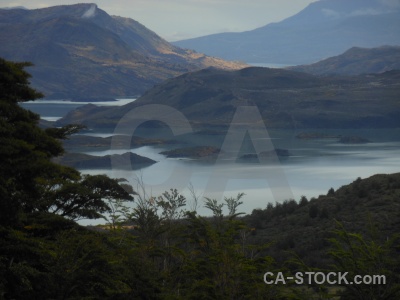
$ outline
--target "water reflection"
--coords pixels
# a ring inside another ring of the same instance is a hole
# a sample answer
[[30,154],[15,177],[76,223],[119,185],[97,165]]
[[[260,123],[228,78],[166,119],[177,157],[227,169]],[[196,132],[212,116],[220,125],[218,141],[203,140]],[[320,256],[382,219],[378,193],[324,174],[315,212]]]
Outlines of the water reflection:
[[[235,196],[240,192],[246,193],[242,207],[243,212],[249,213],[255,208],[265,208],[268,202],[280,201],[283,199],[275,199],[272,195],[268,180],[267,172],[271,172],[268,167],[254,163],[235,163],[231,161],[218,165],[218,171],[214,164],[209,162],[205,163],[200,161],[179,159],[170,159],[158,153],[168,148],[147,146],[130,150],[134,153],[154,159],[157,163],[139,171],[105,170],[84,170],[85,173],[95,174],[104,173],[116,178],[127,178],[134,187],[139,179],[143,181],[149,193],[155,196],[171,188],[177,188],[189,198],[190,194],[187,186],[190,182],[198,194],[204,194],[209,179],[214,172],[230,178],[224,190],[224,196],[228,197]],[[302,153],[302,155],[294,155],[282,161],[280,166],[283,170],[296,201],[303,195],[309,198],[316,197],[321,194],[326,194],[330,187],[336,189],[353,181],[358,177],[365,178],[378,173],[394,173],[400,171],[400,142],[384,143],[357,145],[340,145],[333,143],[321,143],[319,148],[315,147],[310,148],[302,147],[289,149],[291,153]],[[170,177],[173,170],[177,168],[185,174],[189,174],[185,183]],[[93,155],[103,155],[116,153],[121,154],[124,150],[112,151],[109,150],[89,153]],[[203,214],[210,213],[200,206],[199,212]],[[163,184],[167,179],[170,180],[168,186]],[[316,145],[316,140],[311,143]],[[207,196],[212,198],[212,194]],[[300,144],[304,144],[301,140]]]
[[[332,138],[312,140],[302,140],[295,137],[304,130],[295,129],[289,130],[281,130],[267,129],[275,148],[287,149],[290,153],[290,157],[281,161],[280,166],[283,170],[295,199],[299,200],[302,195],[309,198],[324,194],[332,187],[336,189],[343,185],[350,183],[359,177],[364,178],[380,173],[393,173],[400,172],[400,129],[324,129],[310,130],[310,132],[317,131],[329,136],[341,135],[365,137],[373,142],[365,144],[345,145]],[[224,195],[228,197],[235,196],[240,192],[247,194],[243,199],[242,211],[249,213],[255,208],[264,208],[268,203],[277,201],[272,195],[267,177],[268,167],[251,163],[236,163],[229,161],[218,165],[219,170],[211,161],[199,161],[187,159],[169,159],[159,153],[179,145],[156,147],[147,146],[129,150],[132,152],[155,160],[157,163],[141,170],[137,171],[105,170],[85,170],[81,172],[92,174],[106,174],[115,178],[127,178],[134,187],[139,179],[144,182],[148,193],[156,196],[171,188],[179,188],[183,194],[190,198],[188,183],[192,184],[198,195],[204,193],[209,179],[214,172],[230,178],[224,189]],[[34,102],[21,103],[22,106],[40,114],[44,119],[55,120],[63,116],[71,110],[86,103],[74,102],[39,100]],[[198,135],[188,136],[186,142],[196,145],[208,144],[219,148],[224,135]],[[128,150],[91,151],[86,153],[93,155],[122,154]],[[122,105],[135,99],[121,99],[117,102],[93,103],[97,105]],[[111,137],[113,132],[87,132],[82,134],[100,137]],[[159,138],[151,133],[144,130],[142,136],[150,138]],[[198,213],[207,214],[210,213],[200,205]],[[253,147],[246,144],[246,140],[242,146],[245,151]],[[177,172],[181,173],[175,178],[170,176]],[[177,179],[180,175],[184,176],[184,180]]]

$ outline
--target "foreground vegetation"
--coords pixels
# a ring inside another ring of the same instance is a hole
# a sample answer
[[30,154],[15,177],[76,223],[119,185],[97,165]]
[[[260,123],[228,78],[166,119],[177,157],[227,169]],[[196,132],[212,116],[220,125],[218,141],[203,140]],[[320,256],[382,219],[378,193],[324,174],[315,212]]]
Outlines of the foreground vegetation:
[[[100,176],[83,175],[71,168],[55,164],[52,159],[63,153],[60,141],[81,128],[77,124],[43,130],[38,127],[39,116],[21,108],[17,103],[42,96],[28,86],[29,75],[24,70],[28,63],[12,63],[0,59],[0,163],[0,299],[322,299],[395,299],[400,297],[400,270],[398,230],[399,218],[400,174],[380,175],[355,182],[336,191],[330,190],[327,195],[317,199],[283,202],[254,211],[251,215],[243,216],[239,213],[242,195],[219,202],[214,199],[205,199],[204,205],[211,211],[212,217],[202,217],[195,213],[200,201],[194,193],[190,203],[173,188],[156,198],[148,196],[139,184],[134,190],[121,180]],[[386,275],[386,285],[296,285],[293,281],[286,284],[266,284],[263,277],[266,272],[282,273],[288,276],[298,271],[340,271],[355,275]],[[86,227],[78,225],[76,221],[83,218],[103,218],[106,226]]]

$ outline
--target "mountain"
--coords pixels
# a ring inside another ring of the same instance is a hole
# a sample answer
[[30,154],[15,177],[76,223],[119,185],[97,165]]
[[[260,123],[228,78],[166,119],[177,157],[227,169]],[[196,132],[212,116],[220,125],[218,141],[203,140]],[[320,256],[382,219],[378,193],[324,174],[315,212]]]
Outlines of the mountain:
[[210,55],[232,60],[239,60],[251,63],[277,63],[293,65],[312,63],[341,53],[353,47],[378,47],[384,45],[400,45],[400,6],[398,1],[370,0],[321,0],[312,3],[299,13],[278,23],[274,23],[249,31],[238,33],[223,33],[175,42],[174,44],[180,47],[192,49]]
[[43,92],[48,98],[57,99],[70,98],[127,97],[136,96],[155,84],[188,71],[198,70],[210,66],[231,69],[243,67],[242,65],[213,58],[188,50],[183,50],[167,42],[139,23],[131,19],[109,15],[94,4],[75,4],[31,10],[21,9],[0,9],[0,56],[8,60],[33,62],[34,66],[28,70],[33,75],[32,86]]
[[349,75],[353,75],[373,73],[381,73],[392,70],[400,70],[400,46],[383,46],[376,48],[364,48],[354,47],[342,54],[334,57],[329,58],[313,64],[291,67],[288,69],[318,75],[334,74]]
[[228,127],[238,106],[253,105],[257,106],[267,127],[272,128],[361,128],[400,127],[400,103],[398,97],[400,93],[400,71],[392,71],[379,74],[352,76],[332,76],[320,77],[309,74],[287,70],[252,67],[236,71],[227,71],[215,69],[207,69],[188,73],[166,81],[148,91],[135,101],[123,106],[114,108],[100,108],[94,105],[84,106],[72,112],[57,122],[57,126],[72,123],[82,123],[91,128],[113,128],[128,112],[137,107],[150,104],[161,104],[169,106],[184,114],[195,128]]

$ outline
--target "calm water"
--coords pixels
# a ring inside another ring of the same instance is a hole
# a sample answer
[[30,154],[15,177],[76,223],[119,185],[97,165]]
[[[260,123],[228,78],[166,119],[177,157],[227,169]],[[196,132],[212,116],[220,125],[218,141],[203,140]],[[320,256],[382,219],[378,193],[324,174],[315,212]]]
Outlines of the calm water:
[[[139,171],[103,170],[85,170],[84,173],[97,174],[105,173],[116,178],[125,177],[135,186],[138,179],[142,179],[148,192],[155,196],[172,187],[177,188],[186,195],[190,195],[187,186],[191,183],[199,195],[206,191],[210,179],[216,174],[229,179],[224,188],[225,181],[221,180],[221,188],[227,197],[235,196],[240,192],[244,192],[246,196],[242,208],[243,212],[250,212],[255,208],[264,208],[268,202],[280,201],[285,199],[275,199],[271,192],[268,173],[272,171],[269,167],[255,163],[244,163],[226,162],[218,166],[212,163],[202,162],[186,159],[169,159],[158,153],[166,149],[146,146],[131,151],[140,155],[150,157],[158,163]],[[394,173],[400,171],[400,142],[386,142],[361,145],[344,145],[333,143],[321,143],[320,148],[314,148],[317,141],[312,141],[309,148],[291,148],[290,152],[295,155],[282,161],[279,166],[284,173],[293,196],[297,201],[303,194],[309,198],[324,194],[332,187],[336,189],[353,181],[358,177],[364,178],[379,173]],[[115,153],[123,154],[127,150],[90,152],[93,155],[103,155]],[[208,213],[200,207],[200,213]],[[304,147],[303,142],[298,145]],[[206,196],[213,197],[212,193]]]
[[[49,121],[56,121],[67,114],[70,111],[84,105],[88,104],[93,102],[77,102],[63,100],[34,100],[36,101],[25,102],[20,104],[21,106],[34,112],[40,115],[42,119]],[[95,102],[92,103],[99,106],[120,106],[126,104],[135,100],[136,99],[117,99],[117,101]]]
[[[94,174],[107,174],[112,177],[128,179],[135,188],[138,182],[144,183],[148,195],[156,196],[171,188],[176,188],[186,195],[189,202],[191,198],[188,186],[192,185],[197,195],[210,197],[217,196],[233,197],[243,191],[246,195],[240,210],[249,214],[254,208],[265,208],[268,202],[282,201],[285,195],[292,194],[294,199],[299,200],[302,195],[309,198],[324,194],[332,187],[336,189],[343,185],[350,183],[359,177],[365,178],[378,173],[391,173],[400,172],[400,128],[390,130],[323,130],[327,134],[357,135],[369,139],[372,143],[357,145],[346,145],[337,143],[335,139],[307,140],[300,140],[294,137],[300,132],[277,130],[269,130],[271,140],[276,148],[288,149],[291,156],[281,161],[273,167],[252,163],[237,163],[233,161],[225,161],[221,163],[208,162],[185,159],[170,159],[158,153],[178,146],[153,147],[147,146],[129,150],[110,150],[86,152],[92,155],[120,154],[130,151],[157,161],[156,164],[138,171],[104,170],[84,170],[83,173]],[[40,101],[35,103],[26,103],[22,105],[40,114],[43,118],[59,118],[70,110],[84,104],[49,101]],[[117,102],[104,103],[99,105],[121,105],[133,100],[124,99]],[[198,207],[199,213],[204,215],[209,214],[200,200]],[[284,176],[282,183],[271,180],[278,173]],[[113,133],[95,132],[88,135],[101,136],[109,136]],[[217,184],[219,191],[208,187],[213,183]],[[88,221],[88,223],[95,225],[96,221]]]
[[285,68],[293,65],[285,64],[268,63],[250,63],[252,62],[248,63],[249,65],[259,67],[276,68]]

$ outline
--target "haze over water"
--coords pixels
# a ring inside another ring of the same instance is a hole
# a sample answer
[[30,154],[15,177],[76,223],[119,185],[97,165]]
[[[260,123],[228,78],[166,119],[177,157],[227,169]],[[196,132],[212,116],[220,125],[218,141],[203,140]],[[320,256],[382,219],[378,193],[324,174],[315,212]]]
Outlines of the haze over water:
[[[290,157],[281,159],[279,167],[283,171],[295,200],[299,200],[303,195],[310,199],[321,194],[326,194],[331,187],[336,189],[355,180],[359,177],[364,178],[380,173],[394,173],[400,171],[400,129],[383,129],[313,130],[296,131],[290,130],[268,130],[269,134],[275,147],[289,150]],[[145,184],[147,194],[157,196],[171,188],[177,188],[187,197],[190,204],[192,198],[187,185],[192,185],[198,196],[207,196],[212,198],[212,194],[203,195],[210,179],[215,172],[221,176],[229,179],[224,188],[225,180],[220,181],[225,197],[234,197],[241,192],[245,193],[241,210],[246,213],[250,213],[254,208],[265,208],[267,203],[285,200],[273,198],[267,172],[272,172],[269,168],[258,163],[246,162],[235,163],[231,161],[216,165],[212,162],[199,161],[187,159],[175,159],[167,158],[159,153],[163,151],[177,148],[183,145],[170,145],[159,147],[146,146],[130,150],[132,152],[152,159],[158,162],[139,171],[106,170],[82,170],[82,173],[93,174],[105,174],[117,178],[126,177],[135,188],[139,179]],[[47,119],[51,118],[56,119],[61,117],[71,110],[86,103],[41,100],[21,105],[40,114],[42,118]],[[296,138],[297,133],[304,132],[322,132],[326,134],[339,134],[349,136],[360,136],[368,139],[373,143],[351,145],[341,144],[335,139],[301,140]],[[122,154],[129,150],[104,150],[85,152],[92,155]],[[122,105],[134,99],[123,99],[116,102],[94,103],[98,105]],[[198,213],[205,215],[210,213],[203,206],[202,198],[198,204]],[[83,134],[97,136],[111,136],[113,132],[91,132]],[[271,187],[276,190],[280,187]],[[95,220],[88,223],[94,224]]]

